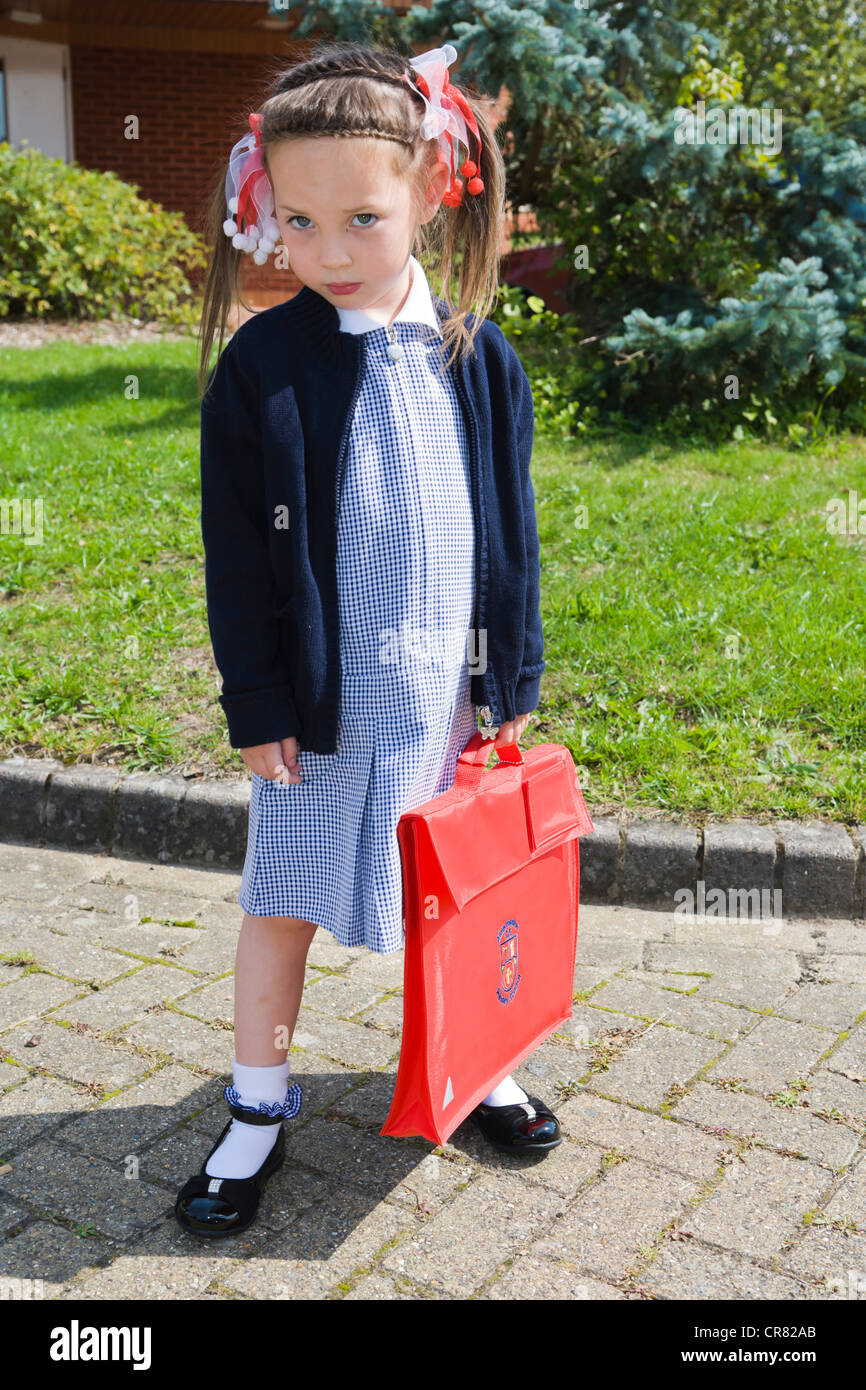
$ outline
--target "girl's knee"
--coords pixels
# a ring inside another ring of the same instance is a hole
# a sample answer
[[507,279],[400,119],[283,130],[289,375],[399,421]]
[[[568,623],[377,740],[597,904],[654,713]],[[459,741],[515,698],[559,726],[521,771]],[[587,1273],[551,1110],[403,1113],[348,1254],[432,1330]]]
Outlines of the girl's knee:
[[318,925],[302,919],[291,917],[265,916],[257,916],[245,913],[241,929],[273,931],[279,933],[285,933],[290,932],[294,935],[309,935],[311,940],[318,929]]

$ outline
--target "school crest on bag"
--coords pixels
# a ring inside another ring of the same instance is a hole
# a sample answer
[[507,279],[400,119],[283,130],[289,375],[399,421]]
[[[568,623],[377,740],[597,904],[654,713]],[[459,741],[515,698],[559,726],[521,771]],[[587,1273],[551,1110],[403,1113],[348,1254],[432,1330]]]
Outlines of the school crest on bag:
[[521,977],[518,971],[518,923],[513,919],[509,919],[499,930],[497,937],[500,949],[500,971],[501,983],[496,992],[500,1002],[507,1005],[515,996]]

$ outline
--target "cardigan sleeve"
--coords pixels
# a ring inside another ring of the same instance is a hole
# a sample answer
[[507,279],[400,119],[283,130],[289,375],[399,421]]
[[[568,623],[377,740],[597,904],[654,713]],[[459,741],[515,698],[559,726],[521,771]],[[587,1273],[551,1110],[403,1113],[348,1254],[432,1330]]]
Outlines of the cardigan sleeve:
[[281,651],[279,620],[274,612],[273,585],[267,535],[267,518],[257,382],[242,364],[237,332],[222,352],[211,375],[202,404],[200,462],[201,488],[201,525],[204,548],[207,615],[215,662],[223,679],[219,701],[226,716],[231,747],[242,748],[278,741],[299,734],[299,720],[293,697],[292,680]]
[[512,348],[512,386],[516,401],[515,417],[522,492],[527,572],[524,649],[515,689],[515,714],[531,713],[539,704],[541,676],[547,666],[543,658],[544,640],[540,604],[540,551],[534,493],[530,469],[534,435],[534,407],[530,383],[517,355]]

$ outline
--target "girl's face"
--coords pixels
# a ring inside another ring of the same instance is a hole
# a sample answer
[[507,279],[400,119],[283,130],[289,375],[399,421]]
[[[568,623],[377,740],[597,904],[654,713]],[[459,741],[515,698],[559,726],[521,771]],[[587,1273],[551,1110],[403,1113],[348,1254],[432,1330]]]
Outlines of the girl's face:
[[408,289],[407,264],[418,225],[434,216],[448,182],[449,169],[442,164],[432,171],[420,209],[414,203],[412,182],[393,173],[394,146],[392,141],[370,137],[328,137],[296,137],[278,142],[268,153],[268,165],[274,190],[277,217],[292,269],[299,280],[338,307],[395,312]]

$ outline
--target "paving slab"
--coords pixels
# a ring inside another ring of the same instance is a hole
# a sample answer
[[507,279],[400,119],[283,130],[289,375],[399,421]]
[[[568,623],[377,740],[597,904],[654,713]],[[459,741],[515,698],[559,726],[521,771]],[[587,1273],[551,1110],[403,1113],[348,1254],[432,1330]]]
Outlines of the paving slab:
[[654,1108],[661,1106],[673,1084],[684,1086],[721,1053],[725,1045],[663,1024],[652,1025],[620,1054],[615,1055],[606,1070],[595,1073],[586,1083],[587,1089],[611,1097]]
[[2,1177],[3,1191],[45,1215],[63,1217],[109,1238],[127,1237],[153,1224],[170,1209],[169,1193],[138,1178],[128,1176],[126,1165],[107,1161],[99,1155],[75,1152],[62,1144],[62,1134],[56,1139],[37,1139],[18,1155],[10,1173]]
[[74,1085],[50,1075],[39,1073],[28,1074],[25,1070],[23,1084],[11,1088],[0,1097],[0,1155],[3,1161],[14,1163],[18,1153],[38,1137],[54,1134],[62,1127],[66,1130],[68,1121],[88,1110],[94,1103],[94,1098],[85,1086]]
[[687,1176],[701,1179],[710,1177],[718,1168],[725,1146],[720,1139],[710,1137],[696,1128],[625,1103],[614,1102],[585,1092],[559,1107],[558,1118],[565,1134],[599,1146],[604,1153],[626,1153]]
[[401,1288],[397,1281],[391,1277],[380,1272],[359,1277],[359,1279],[344,1296],[346,1301],[416,1301],[423,1300],[424,1295]]
[[[539,1186],[571,1199],[600,1173],[602,1155],[598,1148],[590,1144],[578,1143],[569,1138],[547,1154],[528,1159],[499,1151],[484,1138],[473,1121],[467,1119],[454,1132],[445,1147],[446,1154],[457,1154],[463,1165],[463,1180],[480,1167],[491,1174],[500,1173],[518,1178],[528,1189]],[[563,1107],[557,1103],[555,1113],[560,1117]]]
[[[111,943],[104,944],[93,928],[93,917],[87,914],[80,922],[74,911],[34,910],[31,906],[10,900],[0,914],[0,955],[7,956],[26,950],[31,966],[74,981],[100,983],[122,973],[130,967],[110,949]],[[2,975],[4,980],[12,967],[5,963]]]
[[866,1233],[854,1233],[834,1227],[832,1223],[823,1224],[813,1221],[802,1233],[799,1239],[784,1252],[778,1262],[779,1268],[801,1278],[820,1291],[824,1297],[838,1300],[866,1302]]
[[840,982],[861,985],[866,974],[866,959],[861,955],[853,954],[840,954],[824,955],[820,957],[816,965],[821,981]]
[[233,1023],[234,1007],[234,982],[233,975],[227,974],[210,983],[202,984],[200,978],[191,981],[192,987],[182,994],[174,998],[174,1007],[184,1014],[208,1023],[223,1022]]
[[61,1005],[65,1001],[72,1001],[81,991],[81,984],[34,970],[30,970],[9,983],[0,986],[0,1030],[38,1018]]
[[173,1063],[159,1067],[149,1076],[139,1079],[95,1106],[90,1102],[90,1108],[63,1127],[63,1144],[86,1153],[98,1154],[115,1161],[125,1161],[131,1156],[139,1158],[162,1135],[169,1133],[200,1109],[204,1092],[203,1078],[180,1066]]
[[192,1066],[205,1068],[218,1074],[231,1073],[231,1061],[233,1054],[233,1033],[231,1029],[209,1024],[173,1008],[159,1008],[138,1022],[122,1025],[122,1032],[114,1035],[130,1044],[132,1049],[149,1060],[149,1071],[161,1057],[168,1056]]
[[738,1078],[745,1082],[748,1089],[766,1092],[784,1091],[797,1079],[806,1076],[822,1056],[836,1041],[836,1032],[775,1017],[763,1017],[735,1048],[714,1063],[706,1072],[708,1078]]
[[[816,933],[827,954],[858,954],[866,957],[866,922],[850,922],[836,921],[821,923]],[[866,960],[861,965],[866,975]]]
[[185,970],[168,965],[139,965],[130,961],[128,973],[74,999],[53,1006],[46,1012],[54,1021],[85,1025],[94,1032],[108,1034],[144,1016],[156,1005],[178,1000],[196,984],[196,977]]
[[350,1065],[368,1066],[378,1068],[397,1058],[400,1050],[399,1042],[380,1030],[341,1019],[336,1019],[301,1004],[292,1045]]
[[[27,1206],[14,1200],[0,1191],[0,1241],[4,1241],[15,1234],[34,1219]],[[36,1277],[28,1274],[19,1277]]]
[[858,983],[819,980],[806,982],[797,990],[796,994],[777,1007],[776,1012],[785,1017],[835,1031],[852,1029],[857,1023],[866,1019],[866,980]]
[[791,1274],[782,1274],[734,1252],[715,1250],[692,1239],[667,1241],[657,1259],[641,1274],[639,1282],[646,1292],[657,1298],[675,1300],[742,1300],[753,1301],[802,1300],[821,1296],[816,1290]]
[[25,1067],[16,1065],[9,1060],[0,1062],[0,1092],[25,1083],[30,1075]]
[[299,1120],[304,1120],[325,1109],[339,1115],[351,1117],[366,1125],[380,1129],[391,1105],[395,1087],[396,1073],[389,1069],[382,1072],[371,1072],[366,1069],[348,1067],[332,1060],[298,1051],[292,1053],[291,1079],[302,1086],[302,1107]]
[[763,949],[770,940],[790,951],[809,952],[818,950],[822,944],[818,923],[811,919],[787,918],[778,919],[770,915],[761,916],[755,913],[741,917],[726,916],[714,921],[675,917],[670,939],[673,943],[691,949],[708,947]]
[[389,1203],[342,1184],[338,1179],[318,1177],[313,1187],[315,1200],[300,1209],[287,1227],[270,1238],[260,1254],[249,1256],[222,1275],[227,1288],[240,1295],[278,1300],[323,1298],[340,1291],[340,1285],[354,1280],[374,1266],[381,1269],[383,1252],[391,1245],[390,1255],[404,1241],[411,1240],[426,1218],[414,1214],[406,1205]]
[[403,1016],[403,999],[401,993],[387,995],[374,1005],[361,1011],[353,1021],[364,1025],[371,1023],[384,1032],[398,1039],[402,1036]]
[[83,1268],[75,1280],[66,1285],[60,1297],[73,1301],[139,1300],[144,1301],[191,1301],[203,1298],[213,1284],[219,1285],[238,1258],[250,1258],[263,1246],[271,1232],[261,1228],[251,1227],[237,1235],[204,1245],[180,1229],[172,1219],[161,1224],[118,1253],[110,1265],[94,1272]]
[[[759,949],[726,945],[672,943],[648,943],[645,955],[646,969],[679,972],[683,978],[697,984],[703,996],[758,1009],[771,1008],[787,996],[786,989],[798,981],[802,973],[802,963],[797,954],[786,949],[783,942],[769,938]],[[701,983],[701,976],[706,977],[706,983]]]
[[854,1071],[843,1073],[832,1071],[825,1062],[811,1072],[808,1081],[808,1089],[798,1093],[801,1103],[814,1113],[824,1113],[841,1121],[860,1133],[866,1133],[866,1078],[857,1082],[851,1078],[860,1075]]
[[634,1158],[625,1158],[609,1167],[602,1177],[583,1192],[531,1245],[532,1256],[558,1258],[611,1284],[626,1276],[632,1267],[646,1259],[667,1226],[679,1218],[689,1201],[698,1198],[698,1184],[681,1175]]
[[707,1243],[748,1256],[767,1259],[779,1254],[785,1244],[803,1229],[803,1219],[808,1211],[817,1207],[832,1187],[834,1177],[827,1170],[807,1161],[778,1155],[753,1147],[740,1156],[734,1156],[720,1186],[699,1205],[682,1224],[683,1230]]
[[536,1256],[524,1256],[512,1263],[501,1275],[479,1292],[478,1299],[510,1301],[544,1301],[552,1299],[560,1301],[624,1301],[627,1297],[625,1292],[603,1281],[583,1275],[566,1261],[540,1258]]
[[382,998],[385,991],[381,983],[373,979],[328,974],[320,977],[304,990],[304,1007],[342,1019],[350,1019],[368,1009]]
[[592,996],[592,1005],[618,1011],[648,1021],[667,1021],[689,1031],[720,1040],[732,1040],[749,1031],[756,1023],[754,1015],[741,1008],[707,999],[700,995],[699,983],[692,985],[693,994],[684,992],[682,979],[677,987],[652,983],[646,978],[636,979],[629,975],[621,976],[604,983]]
[[[55,1221],[33,1219],[22,1231],[0,1245],[0,1276],[33,1279],[41,1282],[41,1297],[47,1300],[61,1298],[70,1280],[83,1274],[93,1272],[95,1265],[106,1258],[106,1243],[94,1235],[82,1236]],[[22,1275],[21,1270],[27,1270],[28,1274]]]
[[744,1091],[734,1091],[699,1081],[680,1099],[674,1102],[672,1112],[677,1118],[689,1121],[707,1130],[743,1138],[753,1136],[768,1148],[783,1152],[793,1152],[835,1170],[849,1164],[859,1149],[861,1139],[846,1127],[816,1117],[806,1108],[776,1104]]
[[110,1044],[61,1026],[46,1018],[0,1033],[0,1043],[6,1055],[31,1068],[41,1067],[60,1079],[92,1085],[98,1089],[112,1090],[141,1076],[153,1069],[152,1061],[114,1044]]
[[[528,1188],[519,1173],[483,1172],[461,1190],[459,1199],[435,1215],[381,1260],[383,1269],[466,1299],[516,1250],[529,1243],[539,1226],[545,1226],[565,1208],[567,1199],[555,1192],[535,1186]],[[486,1238],[479,1240],[479,1231],[484,1229]]]
[[866,1155],[861,1151],[857,1161],[853,1162],[850,1169],[825,1206],[826,1214],[832,1218],[852,1221],[859,1228],[861,1233],[866,1234]]
[[866,1076],[866,1023],[860,1023],[836,1046],[827,1060],[828,1069],[846,1074],[851,1071],[862,1079]]

